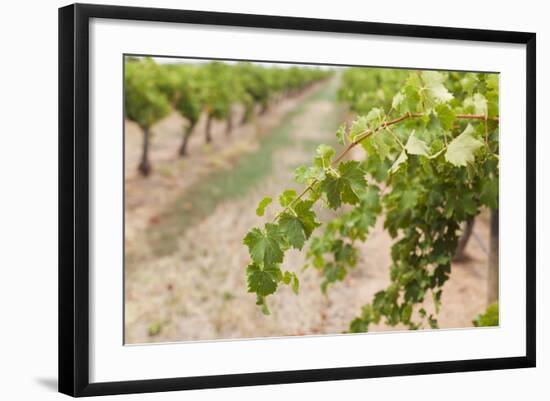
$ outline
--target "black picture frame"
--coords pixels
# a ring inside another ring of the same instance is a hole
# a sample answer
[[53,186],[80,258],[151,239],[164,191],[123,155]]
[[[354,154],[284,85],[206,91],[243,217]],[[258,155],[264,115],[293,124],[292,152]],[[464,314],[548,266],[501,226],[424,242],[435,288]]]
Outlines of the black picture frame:
[[[86,396],[244,386],[412,375],[534,367],[536,363],[536,322],[535,309],[536,253],[536,182],[535,178],[536,110],[536,37],[534,33],[394,24],[228,13],[81,4],[74,4],[59,9],[59,292],[59,391],[72,396]],[[526,179],[526,271],[526,355],[515,357],[388,365],[221,375],[112,382],[90,383],[89,376],[89,166],[89,70],[89,23],[91,18],[169,22],[244,27],[360,34],[524,44],[526,48],[526,148],[527,152]]]

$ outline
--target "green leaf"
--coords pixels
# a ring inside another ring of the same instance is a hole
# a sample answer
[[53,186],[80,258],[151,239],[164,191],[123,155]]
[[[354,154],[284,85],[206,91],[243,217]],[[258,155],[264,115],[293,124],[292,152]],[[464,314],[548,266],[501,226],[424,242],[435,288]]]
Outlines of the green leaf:
[[460,82],[465,92],[469,94],[471,94],[476,86],[478,85],[479,81],[477,74],[473,73],[466,73],[464,77],[462,78]]
[[280,273],[280,269],[276,266],[269,266],[262,269],[258,264],[252,263],[247,268],[247,277],[248,291],[255,293],[262,297],[269,295],[275,292],[277,288],[277,278]]
[[[257,293],[256,301],[256,305],[261,306],[261,310],[264,315],[270,315],[271,313],[265,300],[265,297],[258,294]],[[250,291],[248,292],[252,292],[254,291]]]
[[497,301],[496,303],[490,304],[487,308],[484,313],[477,316],[473,322],[474,326],[479,327],[484,327],[499,326],[499,305]]
[[453,99],[453,96],[446,88],[443,83],[445,80],[445,75],[439,72],[435,71],[423,71],[421,74],[422,80],[427,93],[427,96],[436,103],[444,103],[448,102]]
[[301,201],[296,203],[294,207],[294,211],[299,219],[301,223],[305,233],[306,239],[309,239],[313,231],[317,227],[321,224],[315,220],[316,216],[315,212],[311,208],[315,202],[307,200],[305,201]]
[[390,154],[390,147],[385,141],[385,136],[379,132],[370,136],[361,142],[362,147],[368,152],[369,156],[378,155],[383,162]]
[[271,315],[271,313],[268,306],[267,307],[267,302],[266,304],[265,302],[261,304],[261,310],[264,315]]
[[270,197],[264,197],[260,202],[256,210],[257,217],[258,216],[263,216],[265,212],[265,208],[272,202],[272,198]]
[[359,202],[358,193],[360,191],[366,187],[366,182],[364,177],[365,172],[362,168],[360,163],[356,161],[349,161],[341,163],[338,167],[339,176],[329,175],[321,182],[321,191],[325,193],[330,207],[333,209],[337,209],[342,203],[355,204]]
[[297,195],[296,191],[291,189],[292,190],[285,190],[279,197],[279,202],[282,207],[286,207],[289,205],[296,199]]
[[298,278],[296,274],[294,273],[292,273],[292,280],[291,287],[294,293],[297,294],[299,293],[300,283]]
[[304,166],[300,166],[294,171],[294,175],[296,182],[303,184],[309,184],[315,180],[321,181],[326,177],[326,172],[324,168],[316,166],[308,167]]
[[309,178],[309,169],[306,165],[301,165],[295,169],[294,172],[294,177],[297,183],[306,184]]
[[366,116],[360,116],[354,120],[351,126],[349,134],[349,138],[351,142],[355,141],[359,135],[360,135],[366,132],[368,128],[368,121]]
[[445,130],[451,130],[453,123],[456,118],[456,114],[450,106],[446,104],[437,104],[435,108],[436,113],[442,128]]
[[407,143],[405,147],[407,152],[412,155],[416,155],[429,156],[429,151],[426,143],[419,139],[414,135],[415,131],[413,130],[408,139]]
[[330,146],[322,144],[317,147],[316,156],[314,160],[314,165],[323,169],[329,167],[331,163],[332,158],[335,154],[335,150]]
[[342,281],[346,275],[346,271],[342,265],[330,262],[325,265],[323,269],[323,272],[325,279],[321,284],[321,289],[323,293],[326,293],[326,290],[329,284],[333,283],[337,281]]
[[474,93],[473,97],[465,99],[464,104],[465,107],[469,107],[469,106],[473,107],[474,112],[475,114],[486,115],[488,114],[488,108],[487,99],[483,95],[479,93]]
[[306,236],[300,219],[296,217],[289,213],[285,213],[280,216],[279,220],[279,224],[281,229],[284,233],[287,238],[289,245],[296,249],[301,250],[306,240]]
[[445,155],[445,159],[452,164],[456,166],[465,166],[475,160],[474,154],[476,150],[483,146],[483,142],[482,142],[473,137],[475,130],[469,123],[465,130],[458,136],[452,140],[449,144]]
[[299,292],[299,280],[297,276],[294,272],[286,271],[285,270],[283,277],[283,282],[287,285],[291,285],[292,291],[296,294],[300,293]]
[[482,182],[482,189],[480,195],[480,201],[485,205],[493,210],[498,208],[498,201],[499,191],[498,178],[488,178]]
[[291,275],[292,273],[288,271],[285,271],[282,278],[283,283],[287,285],[290,284],[292,277]]
[[327,176],[321,184],[321,191],[325,193],[327,198],[328,203],[331,208],[336,210],[341,204],[341,195],[343,183],[340,179],[332,176]]
[[311,235],[314,229],[320,225],[315,219],[316,215],[311,209],[313,202],[311,201],[300,201],[295,204],[290,212],[286,212],[281,215],[279,219],[279,225],[280,229],[286,237],[290,246],[296,249],[301,250],[305,242]]
[[250,255],[254,263],[259,265],[263,264],[267,266],[283,262],[283,257],[282,244],[284,244],[284,238],[278,226],[274,224],[268,223],[265,226],[265,230],[262,230],[255,228],[248,232],[243,241],[245,245],[248,245]]
[[399,107],[405,98],[405,97],[402,92],[398,92],[393,98],[392,103],[392,108],[398,111]]
[[347,181],[351,190],[356,193],[366,187],[365,172],[360,162],[352,160],[341,163],[338,167],[339,173],[340,171],[341,178]]
[[382,109],[378,108],[374,108],[369,111],[369,112],[366,117],[366,119],[367,125],[370,130],[374,130],[380,126],[384,120],[385,114]]
[[487,74],[486,79],[487,89],[498,93],[499,87],[499,75],[497,74]]
[[389,170],[389,173],[392,174],[396,173],[401,165],[402,164],[408,160],[408,159],[407,155],[405,151],[402,151],[398,157],[394,162]]
[[407,323],[410,321],[412,314],[412,305],[410,304],[406,304],[403,308],[401,314],[401,321],[405,323]]
[[[408,83],[405,87],[403,91],[404,91],[405,98],[402,102],[399,108],[400,112],[416,112],[418,108],[421,99],[419,93],[420,84],[416,72],[409,77]],[[413,79],[416,77],[418,79]]]
[[344,124],[340,125],[336,133],[336,137],[339,144],[344,145],[345,143],[346,126],[345,122]]

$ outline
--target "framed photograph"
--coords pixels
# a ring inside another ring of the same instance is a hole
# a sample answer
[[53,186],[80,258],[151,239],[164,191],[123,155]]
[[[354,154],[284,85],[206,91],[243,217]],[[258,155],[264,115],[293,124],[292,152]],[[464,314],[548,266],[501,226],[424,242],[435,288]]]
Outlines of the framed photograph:
[[59,9],[59,391],[74,396],[84,396],[534,367],[535,363],[535,34],[531,33],[225,13],[79,4]]

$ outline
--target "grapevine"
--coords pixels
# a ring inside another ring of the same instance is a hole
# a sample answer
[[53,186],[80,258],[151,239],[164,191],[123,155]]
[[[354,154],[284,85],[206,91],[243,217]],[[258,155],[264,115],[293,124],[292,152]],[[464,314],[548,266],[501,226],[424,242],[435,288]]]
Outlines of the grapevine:
[[[404,325],[409,328],[438,327],[437,315],[441,302],[443,287],[451,272],[451,261],[459,240],[461,224],[473,219],[484,207],[497,211],[499,166],[498,145],[498,75],[454,72],[388,70],[356,68],[343,72],[340,99],[347,102],[357,115],[349,127],[344,123],[335,134],[342,149],[338,155],[333,147],[323,144],[319,145],[311,165],[296,168],[294,179],[305,188],[299,193],[289,188],[278,197],[280,210],[261,227],[252,227],[243,240],[249,251],[250,263],[246,269],[248,291],[255,294],[257,303],[265,314],[270,314],[266,299],[277,291],[281,285],[290,285],[297,294],[300,280],[295,272],[282,270],[285,253],[290,249],[303,250],[307,242],[306,267],[316,269],[322,277],[321,289],[324,293],[335,282],[343,280],[365,255],[360,254],[357,244],[366,241],[377,220],[383,217],[384,227],[394,240],[391,250],[390,285],[376,293],[349,325],[349,332],[366,332],[371,324]],[[322,208],[341,211],[337,217],[321,223],[318,216]],[[263,217],[273,201],[271,196],[261,200],[255,213]],[[364,157],[350,158],[351,150],[361,145]],[[425,310],[422,305],[428,296],[433,300],[434,311]]]
[[212,125],[214,120],[225,121],[228,136],[235,125],[233,119],[235,107],[240,105],[245,110],[241,119],[241,124],[250,122],[256,114],[264,113],[272,103],[284,97],[291,96],[307,88],[313,83],[331,76],[332,71],[313,68],[292,67],[288,68],[272,67],[268,68],[248,63],[229,64],[218,62],[211,62],[199,64],[158,64],[151,58],[138,59],[129,57],[125,64],[125,114],[128,119],[136,122],[144,133],[142,157],[138,169],[142,175],[149,175],[152,167],[149,158],[152,126],[169,114],[171,110],[177,111],[185,120],[182,130],[182,141],[178,150],[179,156],[185,156],[188,152],[189,139],[194,132],[201,116],[206,116],[205,139],[207,143],[212,141]]
[[143,131],[143,146],[142,155],[138,169],[142,175],[146,176],[150,174],[151,168],[151,164],[149,160],[149,147],[151,136],[151,127],[169,113],[170,109],[169,101],[159,88],[158,83],[162,74],[159,68],[152,60],[148,59],[142,62],[131,59],[125,66],[125,113],[128,118],[136,122]]

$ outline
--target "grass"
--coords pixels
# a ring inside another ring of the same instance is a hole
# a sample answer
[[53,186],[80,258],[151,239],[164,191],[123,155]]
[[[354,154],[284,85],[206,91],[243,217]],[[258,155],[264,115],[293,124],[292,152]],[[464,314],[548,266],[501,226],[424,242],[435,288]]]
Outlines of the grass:
[[[190,226],[198,223],[212,212],[218,204],[244,196],[251,189],[272,173],[274,165],[272,158],[276,150],[289,146],[296,146],[296,142],[292,135],[296,119],[311,103],[323,100],[336,101],[333,85],[327,85],[308,96],[300,105],[286,116],[283,122],[261,137],[257,151],[242,155],[231,170],[220,170],[209,175],[189,188],[176,199],[173,204],[161,213],[159,223],[149,228],[148,233],[148,240],[155,256],[164,256],[172,253],[176,250],[178,237]],[[342,120],[339,112],[323,116],[324,121],[323,126],[327,131],[334,131]],[[311,140],[302,141],[301,146],[310,154],[319,143]]]

